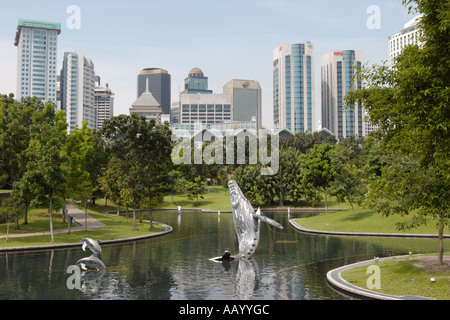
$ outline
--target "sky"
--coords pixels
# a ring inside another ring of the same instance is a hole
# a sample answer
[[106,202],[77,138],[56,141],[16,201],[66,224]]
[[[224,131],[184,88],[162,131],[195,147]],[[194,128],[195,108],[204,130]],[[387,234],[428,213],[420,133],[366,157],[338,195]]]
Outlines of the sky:
[[[58,38],[58,74],[61,69],[64,52],[77,52],[91,59],[103,85],[107,82],[115,94],[115,115],[129,114],[129,109],[137,98],[137,76],[143,68],[162,68],[168,70],[172,79],[172,100],[176,100],[184,85],[184,80],[192,68],[199,67],[209,79],[209,89],[222,94],[224,84],[233,79],[258,80],[262,89],[262,113],[263,125],[267,128],[273,128],[273,80],[272,61],[274,49],[286,43],[300,43],[309,41],[315,46],[314,65],[316,100],[316,118],[321,119],[320,103],[320,61],[323,54],[334,51],[347,50],[362,50],[369,65],[382,63],[388,59],[388,37],[395,34],[413,17],[403,5],[401,0],[343,0],[339,1],[323,0],[163,0],[82,0],[25,0],[7,1],[1,0],[0,39],[0,94],[16,93],[17,48],[13,45],[19,18],[61,23],[62,31]],[[70,10],[75,5],[79,12]]]

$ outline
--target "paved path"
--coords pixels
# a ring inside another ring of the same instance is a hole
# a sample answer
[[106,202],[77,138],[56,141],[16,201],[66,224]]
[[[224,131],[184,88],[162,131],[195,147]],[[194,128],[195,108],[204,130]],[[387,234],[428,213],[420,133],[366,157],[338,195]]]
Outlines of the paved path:
[[[85,212],[81,211],[72,204],[68,204],[67,207],[68,212],[68,216],[73,217],[73,223],[71,228],[71,232],[80,231],[85,230],[85,224],[87,225],[87,229],[94,229],[99,228],[105,226],[103,223],[95,219],[89,215],[86,216]],[[44,235],[50,235],[50,231],[43,231],[39,232],[20,234],[14,234],[8,235],[8,238],[26,237]],[[60,229],[54,230],[54,234],[63,233],[68,233],[68,228]],[[6,238],[6,235],[0,237],[0,239]]]

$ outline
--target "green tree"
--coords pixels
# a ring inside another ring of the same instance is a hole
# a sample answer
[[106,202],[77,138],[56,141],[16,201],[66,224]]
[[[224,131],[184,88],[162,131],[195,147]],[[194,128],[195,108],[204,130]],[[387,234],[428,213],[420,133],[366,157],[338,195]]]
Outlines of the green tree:
[[65,161],[61,164],[67,181],[65,190],[67,194],[76,199],[83,202],[85,210],[85,231],[87,231],[87,203],[92,194],[93,189],[92,182],[88,169],[94,154],[94,144],[92,130],[88,127],[86,119],[84,120],[81,128],[76,127],[74,131],[69,134],[67,138],[66,143],[62,151],[62,155]]
[[448,1],[436,0],[403,0],[403,4],[408,7],[411,12],[423,14],[420,23],[423,46],[411,45],[405,48],[402,54],[397,57],[392,68],[385,65],[376,65],[360,71],[359,75],[366,84],[365,88],[349,93],[346,98],[350,106],[360,102],[366,107],[371,121],[380,125],[383,150],[390,158],[390,162],[383,168],[381,177],[371,184],[367,197],[370,205],[386,215],[395,214],[414,214],[409,225],[414,226],[430,217],[437,221],[439,238],[439,262],[443,264],[443,240],[444,228],[450,221],[450,162],[450,102],[450,48],[449,44],[450,34],[450,25],[448,21],[450,14],[450,6]]
[[128,116],[122,115],[106,121],[101,131],[104,138],[106,140],[107,148],[111,153],[114,160],[110,161],[109,168],[113,165],[117,167],[117,174],[108,170],[107,178],[105,182],[116,184],[109,187],[109,190],[116,192],[124,189],[131,189],[130,193],[136,201],[132,202],[142,204],[142,199],[146,198],[149,209],[150,228],[153,228],[152,217],[152,208],[157,204],[163,201],[162,193],[168,193],[167,180],[168,174],[172,168],[171,157],[172,142],[171,141],[171,133],[167,125],[157,126],[154,120],[146,121],[145,117],[141,117],[134,114]]
[[198,206],[199,204],[199,198],[203,199],[206,192],[206,182],[199,176],[194,179],[194,181],[191,181],[187,182],[186,187],[186,192],[188,199],[192,200],[196,199],[196,202]]
[[62,152],[67,136],[67,126],[65,113],[61,111],[56,112],[54,104],[46,103],[44,109],[38,111],[33,114],[33,122],[31,126],[31,140],[27,151],[29,158],[27,165],[27,170],[24,175],[25,180],[32,190],[35,200],[47,196],[50,219],[50,223],[51,241],[54,241],[52,214],[52,202],[56,194],[63,192],[66,180],[61,166],[63,161]]
[[9,231],[9,227],[12,219],[13,220],[14,219],[16,227],[14,228],[18,229],[18,219],[21,213],[19,208],[17,206],[17,202],[14,198],[10,197],[3,199],[0,203],[0,214],[2,214],[6,219],[6,224],[7,228],[6,235],[6,242],[8,242]]
[[339,202],[343,202],[348,201],[352,208],[353,216],[355,219],[354,203],[361,203],[365,190],[362,178],[363,172],[361,166],[362,141],[359,141],[353,137],[349,138],[342,138],[336,146],[330,156],[333,170],[335,174],[333,180],[330,185],[331,190],[330,194],[336,196]]
[[328,213],[328,189],[331,183],[334,179],[335,174],[331,162],[331,153],[335,146],[324,142],[323,144],[317,144],[306,153],[302,158],[301,164],[302,166],[302,182],[305,189],[305,196],[315,203],[317,200],[317,192],[320,191],[324,192],[326,210]]
[[278,180],[279,188],[279,205],[284,206],[284,200],[288,200],[298,204],[303,199],[304,191],[303,187],[301,183],[302,175],[301,160],[302,152],[294,147],[289,147],[287,148],[281,148],[280,153],[280,166],[279,173],[273,178]]
[[21,103],[14,100],[12,95],[8,96],[0,96],[0,151],[1,149],[0,158],[4,169],[8,175],[7,187],[12,188],[14,183],[22,177],[26,169],[27,158],[25,152],[28,147],[30,140],[30,127],[32,123],[32,115],[38,110],[42,110],[44,106],[38,98],[30,98],[24,99]]
[[3,173],[0,172],[2,183],[7,189],[13,189],[14,197],[15,201],[23,201],[23,203],[17,203],[18,206],[25,208],[24,217],[24,224],[28,224],[28,208],[31,201],[31,191],[21,180],[27,168],[28,157],[27,152],[31,137],[30,131],[34,113],[44,108],[43,102],[36,98],[28,98],[24,99],[20,102],[15,101],[12,94],[8,96],[4,95],[0,97],[0,164]]
[[94,151],[91,157],[91,161],[87,165],[87,170],[90,176],[92,188],[92,204],[95,205],[96,198],[106,197],[106,201],[105,205],[107,205],[107,196],[103,189],[102,185],[102,181],[106,175],[108,164],[110,158],[106,148],[106,144],[101,135],[99,131],[93,131],[93,145]]
[[242,192],[249,202],[255,207],[261,207],[266,205],[275,204],[279,199],[279,192],[280,188],[278,178],[275,176],[265,176],[261,175],[261,165],[247,165],[237,167],[234,173],[234,179],[238,184]]

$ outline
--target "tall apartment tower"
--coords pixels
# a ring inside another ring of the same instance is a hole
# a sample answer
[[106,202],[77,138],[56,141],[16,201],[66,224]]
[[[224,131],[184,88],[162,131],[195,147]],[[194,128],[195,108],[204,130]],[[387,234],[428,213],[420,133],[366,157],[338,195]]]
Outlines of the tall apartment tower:
[[420,20],[421,16],[417,16],[404,25],[404,28],[402,29],[396,34],[392,36],[389,36],[388,50],[389,54],[389,65],[392,66],[396,57],[401,53],[406,46],[414,44],[421,46],[422,44],[420,40],[420,29],[418,24]]
[[321,60],[322,94],[322,127],[326,128],[338,137],[342,137],[347,138],[351,136],[361,137],[365,136],[371,131],[377,129],[364,119],[366,115],[363,106],[350,107],[346,108],[344,99],[348,91],[353,88],[358,89],[362,89],[362,83],[357,78],[353,82],[356,71],[355,68],[364,66],[364,54],[362,51],[348,50],[342,51],[333,51],[322,56]]
[[150,92],[160,105],[162,109],[163,114],[170,114],[171,106],[171,76],[168,71],[160,68],[147,68],[142,70],[138,76],[137,85],[137,99],[147,90],[147,79],[148,81],[148,88]]
[[96,128],[95,101],[95,79],[96,79],[93,61],[81,54],[70,52],[64,54],[63,66],[60,77],[61,103],[61,109],[66,111],[66,115],[68,124],[68,132],[74,131],[75,127],[82,128],[83,119],[87,121],[89,127],[94,130]]
[[100,79],[97,75],[97,79],[95,86],[95,91],[94,104],[96,119],[96,125],[95,129],[97,130],[101,128],[106,120],[111,119],[114,115],[114,94],[107,83],[103,86],[101,86]]
[[282,130],[287,129],[296,132],[311,132],[315,131],[316,122],[315,117],[315,96],[314,73],[314,46],[309,42],[305,43],[291,44],[284,44],[280,47],[274,50],[273,57],[273,83],[274,105],[274,128]]
[[19,19],[14,45],[18,48],[17,63],[17,73],[16,96],[17,100],[27,97],[35,96],[45,102],[50,101],[56,104],[57,100],[57,38],[61,31],[61,24],[55,23]]
[[258,129],[262,127],[262,94],[261,87],[258,81],[252,80],[246,80],[232,79],[224,85],[223,92],[224,94],[228,94],[232,96],[232,105],[233,121],[242,122],[252,121],[252,119],[256,119]]

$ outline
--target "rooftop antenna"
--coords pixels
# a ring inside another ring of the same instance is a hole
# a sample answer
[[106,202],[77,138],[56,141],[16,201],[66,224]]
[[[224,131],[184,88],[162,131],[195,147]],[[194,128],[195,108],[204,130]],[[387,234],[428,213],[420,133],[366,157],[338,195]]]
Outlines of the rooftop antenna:
[[146,82],[146,89],[145,93],[148,93],[146,94],[150,93],[149,88],[149,80],[147,77]]

